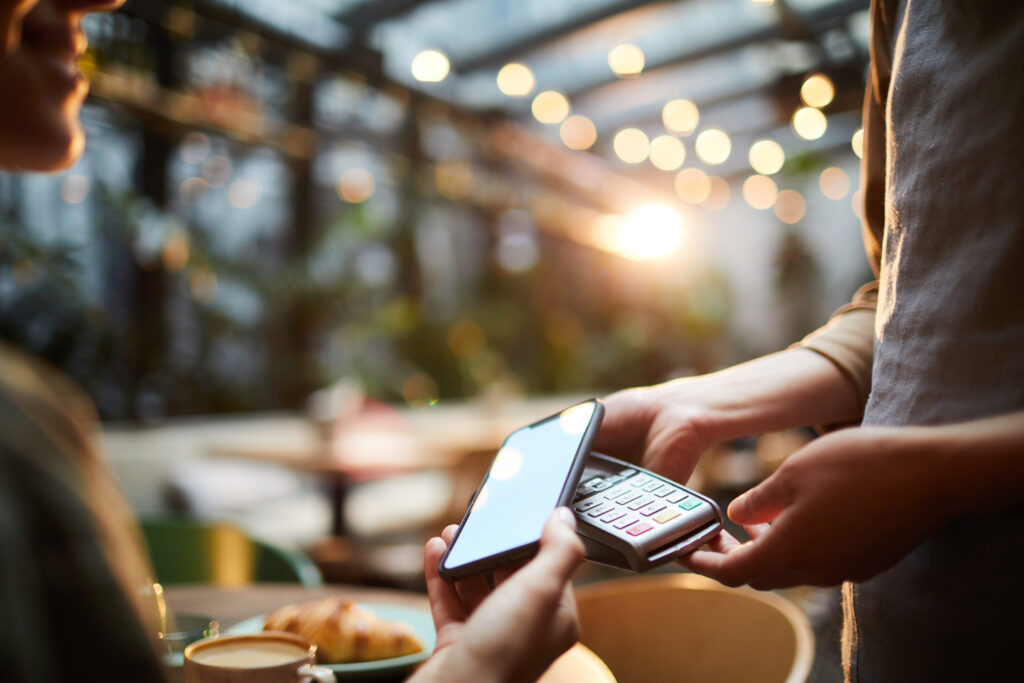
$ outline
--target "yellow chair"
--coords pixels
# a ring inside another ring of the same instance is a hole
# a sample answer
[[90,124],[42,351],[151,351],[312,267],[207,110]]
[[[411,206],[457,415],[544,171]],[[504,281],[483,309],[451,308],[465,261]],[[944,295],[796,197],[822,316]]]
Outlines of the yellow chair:
[[577,588],[576,592],[581,624],[581,642],[599,656],[620,683],[688,682],[692,683],[796,683],[807,680],[814,657],[814,637],[806,617],[798,607],[780,595],[748,589],[730,589],[702,576],[678,573],[654,575],[603,582]]

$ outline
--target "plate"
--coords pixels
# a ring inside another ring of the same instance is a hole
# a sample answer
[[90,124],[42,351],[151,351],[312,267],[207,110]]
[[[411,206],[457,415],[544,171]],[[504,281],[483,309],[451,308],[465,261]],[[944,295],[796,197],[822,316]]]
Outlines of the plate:
[[[433,651],[436,638],[432,616],[428,610],[386,603],[358,602],[359,606],[368,609],[380,619],[403,622],[409,625],[416,636],[424,646],[424,650],[415,654],[380,660],[322,665],[334,671],[340,681],[359,680],[371,680],[379,677],[396,675],[426,660]],[[265,621],[265,615],[258,615],[239,622],[221,632],[225,635],[244,635],[262,632]]]

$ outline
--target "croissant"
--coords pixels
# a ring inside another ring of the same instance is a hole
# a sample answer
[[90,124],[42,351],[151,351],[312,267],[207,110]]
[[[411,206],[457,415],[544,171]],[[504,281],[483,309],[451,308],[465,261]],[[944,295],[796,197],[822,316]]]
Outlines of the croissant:
[[317,645],[319,663],[334,663],[368,661],[403,656],[423,651],[423,646],[407,624],[382,620],[365,608],[341,597],[330,597],[319,600],[285,606],[269,614],[265,621],[264,629],[290,632],[304,637]]

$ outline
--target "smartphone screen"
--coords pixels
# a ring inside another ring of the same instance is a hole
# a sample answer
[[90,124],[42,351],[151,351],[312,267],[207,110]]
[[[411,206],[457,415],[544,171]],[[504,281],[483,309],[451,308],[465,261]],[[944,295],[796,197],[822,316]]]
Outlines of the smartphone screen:
[[560,502],[567,502],[574,490],[563,495],[571,477],[578,479],[604,409],[597,401],[588,401],[571,407],[551,417],[518,430],[508,437],[496,455],[441,565],[442,574],[466,575],[474,570],[484,571],[536,548],[544,523]]

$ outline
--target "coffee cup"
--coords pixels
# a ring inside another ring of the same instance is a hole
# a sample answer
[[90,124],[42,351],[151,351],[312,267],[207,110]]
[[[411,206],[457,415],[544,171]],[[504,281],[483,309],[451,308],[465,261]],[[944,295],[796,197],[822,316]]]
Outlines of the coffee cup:
[[337,683],[334,673],[327,668],[316,666],[316,646],[300,636],[283,632],[266,631],[256,634],[210,638],[190,644],[184,651],[184,670],[186,683],[312,683]]

